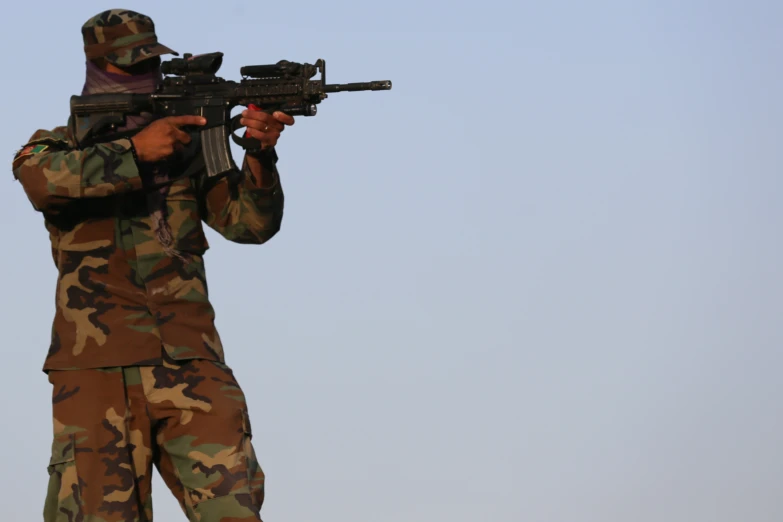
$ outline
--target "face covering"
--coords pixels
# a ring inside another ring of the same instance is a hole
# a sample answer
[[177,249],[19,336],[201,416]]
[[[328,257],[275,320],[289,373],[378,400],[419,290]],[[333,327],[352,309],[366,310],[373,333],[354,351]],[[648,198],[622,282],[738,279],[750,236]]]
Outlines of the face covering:
[[152,93],[161,84],[161,74],[159,70],[154,70],[143,74],[135,75],[124,75],[105,71],[96,65],[91,61],[87,61],[86,66],[86,77],[82,94],[107,93]]
[[[91,61],[86,62],[86,76],[82,95],[108,93],[132,93],[147,94],[155,91],[162,81],[162,76],[159,70],[154,70],[143,74],[130,76],[108,72],[103,70]],[[148,124],[155,118],[147,112],[140,115],[131,115],[126,117],[126,125],[117,129],[120,131],[132,130],[140,126]]]
[[[148,94],[155,91],[162,81],[160,69],[137,75],[126,75],[113,73],[105,71],[90,61],[87,61],[86,76],[82,95],[109,93],[129,93]],[[156,237],[163,247],[167,255],[176,257],[185,260],[184,256],[174,248],[174,240],[170,226],[166,219],[166,198],[169,187],[168,183],[169,179],[168,170],[165,165],[153,165],[153,172],[155,184],[164,183],[158,190],[147,192],[147,202]],[[156,118],[148,112],[143,114],[126,116],[126,122],[124,126],[118,127],[118,131],[132,130],[150,123]]]

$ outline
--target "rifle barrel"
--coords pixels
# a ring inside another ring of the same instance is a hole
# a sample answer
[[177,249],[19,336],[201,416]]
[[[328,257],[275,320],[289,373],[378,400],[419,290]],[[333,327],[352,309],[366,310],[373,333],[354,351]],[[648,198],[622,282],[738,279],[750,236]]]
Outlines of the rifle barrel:
[[387,80],[385,81],[361,82],[357,83],[339,84],[327,84],[324,89],[326,93],[344,92],[365,91],[392,90],[392,82]]

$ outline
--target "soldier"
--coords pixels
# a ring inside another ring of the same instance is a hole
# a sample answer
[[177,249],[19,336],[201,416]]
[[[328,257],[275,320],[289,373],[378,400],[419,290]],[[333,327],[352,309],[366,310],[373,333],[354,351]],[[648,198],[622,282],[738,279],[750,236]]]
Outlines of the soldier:
[[[242,123],[265,147],[258,156],[245,155],[241,175],[208,180],[201,165],[191,177],[177,176],[199,160],[186,129],[205,124],[199,116],[129,118],[125,130],[142,129],[133,136],[79,149],[68,126],[36,131],[13,159],[13,173],[48,229],[54,263],[57,268],[56,307],[49,351],[43,367],[53,387],[53,445],[48,467],[50,479],[44,510],[44,522],[84,521],[119,522],[152,520],[151,475],[154,464],[191,522],[261,521],[259,513],[264,497],[264,476],[251,443],[252,430],[243,393],[225,359],[208,294],[203,256],[208,248],[203,222],[231,242],[262,245],[280,230],[284,202],[274,148],[284,128],[295,123],[289,115],[245,110]],[[90,18],[82,28],[87,69],[84,92],[152,92],[161,80],[160,55],[177,53],[157,42],[153,20],[134,11],[114,9]]]

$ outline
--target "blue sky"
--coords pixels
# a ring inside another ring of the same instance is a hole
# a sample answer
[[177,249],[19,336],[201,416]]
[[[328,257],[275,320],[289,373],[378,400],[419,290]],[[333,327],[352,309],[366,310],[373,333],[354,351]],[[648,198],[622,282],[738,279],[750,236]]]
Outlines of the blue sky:
[[[238,80],[241,65],[325,59],[330,82],[393,80],[393,91],[330,95],[315,118],[300,118],[278,145],[287,206],[281,233],[261,248],[230,244],[210,231],[207,270],[227,357],[248,397],[259,454],[268,477],[266,521],[414,522],[491,520],[501,522],[779,522],[783,517],[783,433],[780,245],[783,102],[781,4],[772,2],[486,2],[461,5],[403,0],[389,3],[191,1],[185,9],[149,0],[114,6],[101,2],[9,4],[2,40],[8,70],[0,135],[9,163],[0,214],[8,254],[1,259],[7,370],[0,391],[8,399],[0,442],[6,449],[0,488],[11,501],[1,508],[7,519],[34,520],[43,502],[51,431],[49,385],[40,369],[48,346],[56,277],[43,224],[10,174],[10,157],[34,130],[64,124],[70,95],[80,92],[84,77],[79,27],[89,16],[109,7],[133,8],[155,18],[161,40],[182,53],[225,52],[221,75]],[[185,520],[162,482],[156,478],[156,518]]]

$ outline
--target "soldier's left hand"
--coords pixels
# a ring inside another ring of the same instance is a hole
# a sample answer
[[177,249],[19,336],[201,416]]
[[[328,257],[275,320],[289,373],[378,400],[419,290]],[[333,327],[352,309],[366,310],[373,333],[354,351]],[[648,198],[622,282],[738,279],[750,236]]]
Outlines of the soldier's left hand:
[[292,126],[295,122],[293,117],[282,112],[277,111],[271,114],[258,110],[247,109],[242,112],[240,124],[246,127],[247,137],[251,137],[261,141],[263,148],[274,147],[277,143],[281,134],[287,126]]

